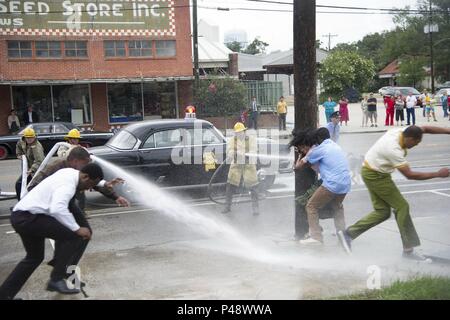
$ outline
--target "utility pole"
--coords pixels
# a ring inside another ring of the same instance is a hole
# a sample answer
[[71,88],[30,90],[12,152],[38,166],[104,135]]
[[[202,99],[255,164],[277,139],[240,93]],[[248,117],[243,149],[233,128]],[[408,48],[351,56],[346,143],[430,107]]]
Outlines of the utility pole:
[[431,79],[431,90],[432,94],[433,94],[435,90],[434,75],[434,62],[433,37],[433,26],[432,7],[432,0],[429,1],[430,17],[429,29],[430,47],[430,61],[431,67],[430,65]]
[[328,51],[332,50],[331,49],[331,39],[332,37],[336,37],[338,36],[337,34],[333,34],[329,33],[328,35],[324,35],[321,37],[327,37],[328,39]]
[[[318,118],[317,93],[316,88],[317,84],[316,65],[316,0],[297,0],[293,2],[294,6],[293,17],[294,51],[294,83],[295,131],[317,127]],[[309,168],[295,171],[295,197],[302,196],[311,185],[315,178],[315,172]],[[297,203],[295,206],[295,213],[296,235],[302,237],[308,232],[308,226],[305,208]],[[296,153],[295,158],[297,159],[299,155]]]
[[197,10],[197,0],[193,0],[193,44],[194,66],[194,78],[195,76],[194,91],[198,88],[199,82],[199,67],[198,46],[198,31]]

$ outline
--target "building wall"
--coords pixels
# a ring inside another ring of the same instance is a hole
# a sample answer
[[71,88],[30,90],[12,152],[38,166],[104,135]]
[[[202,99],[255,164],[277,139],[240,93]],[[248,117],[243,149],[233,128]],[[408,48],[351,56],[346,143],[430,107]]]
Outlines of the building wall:
[[11,108],[12,103],[10,95],[10,86],[6,85],[0,85],[0,135],[3,135],[8,134],[9,130],[8,131],[7,119],[9,115]]
[[[190,24],[189,0],[177,0],[175,12],[176,24],[176,37],[145,37],[141,36],[131,37],[116,36],[112,37],[98,36],[93,37],[43,36],[0,36],[0,80],[66,80],[89,79],[143,77],[188,76],[192,76]],[[7,51],[7,40],[54,40],[58,41],[71,40],[88,40],[88,59],[51,59],[45,58],[28,60],[24,59],[9,59]],[[165,40],[176,39],[176,58],[104,58],[103,40],[132,40],[157,39]],[[187,7],[178,7],[183,5]]]

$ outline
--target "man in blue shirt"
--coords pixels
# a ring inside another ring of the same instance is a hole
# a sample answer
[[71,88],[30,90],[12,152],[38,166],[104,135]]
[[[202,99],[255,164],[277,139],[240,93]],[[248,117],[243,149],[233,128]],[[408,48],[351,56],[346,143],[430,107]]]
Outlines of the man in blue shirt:
[[334,220],[337,231],[345,230],[345,222],[343,205],[343,201],[346,195],[351,190],[351,180],[349,167],[347,159],[342,149],[334,142],[330,139],[326,139],[312,148],[305,157],[296,163],[296,170],[306,165],[317,165],[323,182],[321,186],[316,190],[306,205],[306,209],[308,217],[309,231],[309,237],[300,241],[301,244],[310,245],[319,245],[323,243],[322,229],[319,223],[319,210],[328,204],[334,209],[335,213]]
[[330,134],[331,140],[335,142],[336,143],[338,143],[340,132],[340,124],[339,126],[340,118],[340,114],[338,110],[331,115],[331,121],[327,123],[326,127],[328,130]]

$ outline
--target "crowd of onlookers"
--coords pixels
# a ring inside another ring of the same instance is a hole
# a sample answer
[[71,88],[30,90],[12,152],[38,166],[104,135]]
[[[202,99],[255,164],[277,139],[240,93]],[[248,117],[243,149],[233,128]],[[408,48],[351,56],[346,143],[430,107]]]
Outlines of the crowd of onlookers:
[[[400,91],[393,94],[383,96],[383,103],[385,111],[385,126],[390,126],[416,125],[416,109],[422,109],[422,116],[427,118],[428,123],[432,120],[437,122],[436,114],[436,110],[439,105],[442,106],[443,117],[450,119],[450,97],[445,90],[442,96],[434,95],[430,93],[425,89],[421,95],[414,95],[412,91],[407,95],[403,95]],[[371,93],[367,95],[364,95],[361,101],[362,120],[361,127],[368,127],[370,121],[370,127],[378,127],[378,99]],[[348,99],[343,96],[337,104],[330,96],[322,105],[325,111],[326,123],[332,122],[331,115],[336,111],[336,107],[339,106],[339,121],[340,125],[347,125],[349,121]]]

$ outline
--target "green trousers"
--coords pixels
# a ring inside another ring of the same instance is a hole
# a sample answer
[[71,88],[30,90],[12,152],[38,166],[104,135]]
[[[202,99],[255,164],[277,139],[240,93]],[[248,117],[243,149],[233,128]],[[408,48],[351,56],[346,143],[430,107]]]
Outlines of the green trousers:
[[412,221],[409,211],[409,205],[402,195],[393,181],[390,174],[382,173],[363,167],[361,172],[363,180],[368,188],[374,209],[374,211],[348,228],[347,232],[353,240],[366,231],[386,220],[390,217],[391,212],[391,208],[394,209],[395,216],[400,233],[404,249],[412,248],[420,245],[420,241]]

